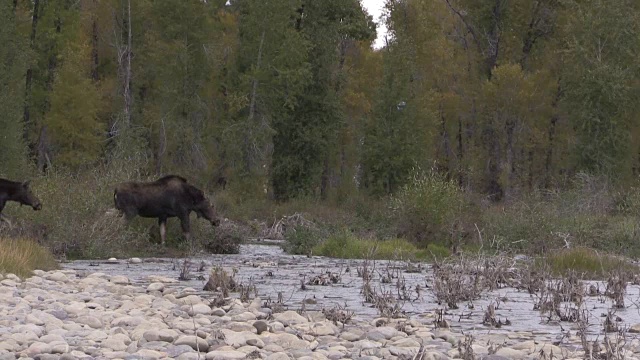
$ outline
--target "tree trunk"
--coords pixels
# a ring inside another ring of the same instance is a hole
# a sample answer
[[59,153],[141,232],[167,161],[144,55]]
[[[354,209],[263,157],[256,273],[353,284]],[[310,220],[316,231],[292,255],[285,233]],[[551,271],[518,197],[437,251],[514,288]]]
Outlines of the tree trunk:
[[558,84],[558,88],[554,99],[552,103],[552,110],[553,114],[551,118],[549,123],[548,134],[548,146],[546,154],[545,163],[545,187],[549,187],[551,185],[552,175],[552,165],[555,135],[558,118],[556,111],[558,103],[562,95],[562,92],[560,84]]
[[[249,113],[247,122],[247,126],[244,137],[244,164],[247,175],[253,173],[255,169],[252,139],[253,138],[254,120],[256,112],[257,94],[259,82],[258,78],[254,75],[252,82],[251,98],[249,108]],[[256,71],[260,71],[265,36],[265,32],[263,29],[259,45],[256,63]]]
[[[92,43],[91,56],[92,60],[91,69],[91,76],[93,81],[96,82],[99,80],[98,75],[99,56],[98,51],[98,34],[97,17],[95,13],[96,9],[94,7],[94,14],[92,14]],[[97,2],[94,0],[94,4]]]
[[125,65],[124,88],[124,100],[125,106],[124,110],[125,114],[125,124],[127,128],[130,126],[131,122],[132,96],[131,91],[131,78],[132,74],[131,69],[132,40],[131,10],[131,0],[127,0],[127,40]]
[[[25,80],[25,96],[23,114],[23,138],[26,144],[30,144],[29,137],[31,127],[31,90],[32,86],[33,70],[31,64],[27,69]],[[32,52],[35,47],[35,43],[38,20],[39,20],[39,8],[40,0],[33,0],[32,26],[30,36],[30,48]],[[17,4],[14,0],[14,9]]]

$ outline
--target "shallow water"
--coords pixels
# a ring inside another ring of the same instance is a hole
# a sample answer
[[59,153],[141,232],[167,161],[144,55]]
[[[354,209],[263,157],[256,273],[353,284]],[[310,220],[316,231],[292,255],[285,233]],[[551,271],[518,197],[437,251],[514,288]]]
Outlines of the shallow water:
[[[362,280],[357,273],[357,269],[363,266],[364,261],[287,255],[277,246],[251,244],[241,246],[240,254],[198,256],[193,258],[192,280],[179,282],[168,286],[190,287],[201,291],[206,281],[197,279],[198,274],[208,279],[208,270],[213,264],[237,270],[236,281],[245,284],[254,283],[262,300],[270,299],[276,301],[280,291],[288,308],[294,310],[299,309],[303,300],[311,298],[316,300],[316,304],[305,304],[305,310],[319,310],[337,305],[344,306],[362,319],[374,319],[379,316],[376,309],[364,302],[361,294]],[[468,304],[460,304],[460,309],[447,311],[445,318],[450,324],[453,331],[475,334],[505,334],[519,331],[533,333],[536,339],[555,339],[568,330],[575,334],[576,324],[546,321],[539,311],[533,309],[535,298],[526,292],[511,288],[504,288],[483,293],[481,299],[474,301],[471,309]],[[380,275],[389,269],[400,272],[414,301],[401,302],[403,311],[410,317],[420,321],[432,321],[434,312],[443,307],[438,305],[432,292],[424,287],[431,287],[433,273],[429,264],[419,264],[422,269],[419,273],[404,273],[407,263],[388,261],[377,261],[370,265],[375,275],[372,283],[378,292],[382,291],[397,294],[395,279],[389,284],[379,283]],[[149,275],[158,275],[178,279],[181,259],[146,259],[140,264],[128,264],[126,260],[120,260],[117,264],[104,261],[75,261],[64,264],[65,268],[74,269],[81,273],[101,272],[113,275],[125,275],[135,284],[149,284]],[[590,326],[588,330],[591,338],[603,334],[603,316],[612,307],[612,301],[603,297],[586,297],[585,301],[588,312]],[[618,325],[628,326],[640,323],[640,287],[629,284],[625,300],[626,308],[617,310],[615,314],[623,320]],[[489,304],[496,303],[496,299],[503,299],[496,310],[497,319],[510,320],[512,324],[498,329],[483,326],[482,322],[485,310]],[[328,272],[339,274],[342,280],[337,283],[325,286],[315,285],[306,285],[306,290],[301,290],[301,281],[307,283],[309,279]],[[205,272],[197,272],[197,266],[203,260],[207,265]],[[417,285],[422,289],[419,296],[415,291]],[[598,288],[605,289],[604,285],[600,283]]]

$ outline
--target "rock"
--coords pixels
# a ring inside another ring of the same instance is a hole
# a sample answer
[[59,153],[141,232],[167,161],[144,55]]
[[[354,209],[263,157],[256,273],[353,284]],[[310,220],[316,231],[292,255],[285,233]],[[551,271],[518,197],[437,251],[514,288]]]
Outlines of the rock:
[[101,346],[110,349],[114,351],[124,351],[127,349],[127,345],[125,343],[123,339],[119,338],[111,337],[109,337],[101,342]]
[[211,312],[212,315],[220,317],[226,315],[226,313],[223,309],[219,308],[213,308]]
[[419,348],[421,344],[415,340],[410,338],[405,338],[398,340],[394,341],[392,345],[396,347],[417,347]]
[[220,331],[224,336],[224,341],[227,345],[232,346],[236,348],[243,346],[247,344],[247,341],[243,334],[231,330],[225,329],[221,329]]
[[152,341],[160,341],[165,342],[172,343],[180,336],[176,331],[169,329],[163,329],[161,330],[151,330],[147,331],[143,334],[143,338],[147,341],[151,342]]
[[186,312],[191,316],[197,315],[199,314],[206,315],[210,315],[212,310],[209,306],[203,303],[195,303],[197,304],[189,305],[185,305],[181,307],[181,311],[182,310]]
[[292,334],[284,333],[279,333],[277,334],[270,334],[266,337],[263,337],[263,341],[281,346],[282,348],[292,350],[309,348],[310,344],[306,341],[300,339],[296,336]]
[[274,319],[279,322],[286,326],[294,325],[296,324],[309,323],[308,319],[300,315],[294,311],[285,311],[285,312],[274,314]]
[[258,320],[253,323],[253,328],[254,326],[257,331],[257,334],[260,334],[266,331],[268,331],[268,326],[266,322],[262,320]]
[[504,357],[511,359],[523,359],[527,358],[527,354],[524,352],[519,350],[503,347],[505,348],[501,348],[494,354],[499,356]]
[[149,284],[147,288],[147,292],[151,292],[158,291],[162,292],[164,290],[165,286],[163,283],[158,282],[154,282],[154,283]]
[[251,338],[246,340],[247,345],[254,346],[258,348],[262,348],[266,345],[264,343],[261,339],[255,338]]
[[68,282],[69,280],[67,276],[63,273],[58,271],[55,272],[46,274],[44,277],[46,279],[51,281],[62,282]]
[[284,352],[277,352],[279,353],[274,353],[266,357],[266,360],[290,360],[291,358]]
[[207,353],[205,358],[208,360],[227,360],[244,359],[248,356],[245,353],[237,351],[212,351]]
[[363,337],[362,336],[351,332],[345,332],[341,334],[340,334],[339,338],[351,342],[359,340]]
[[35,357],[37,355],[43,354],[47,354],[51,353],[53,347],[49,344],[37,341],[30,344],[25,353],[29,356],[31,357]]
[[134,257],[132,258],[130,258],[129,261],[130,264],[139,264],[143,262],[140,258]]
[[486,355],[482,357],[481,356],[481,360],[510,360],[507,357],[493,354],[494,355]]
[[399,331],[392,327],[379,327],[368,332],[367,331],[366,337],[367,339],[376,341],[383,340],[388,340],[392,338],[397,336],[401,336],[406,337],[407,335]]
[[182,345],[187,345],[196,351],[205,352],[208,350],[209,346],[208,342],[204,339],[201,338],[194,335],[186,335],[177,339],[174,343],[175,346]]
[[56,341],[64,341],[64,339],[62,336],[58,335],[49,334],[41,337],[40,337],[39,341],[45,343],[50,343]]
[[119,275],[115,275],[110,278],[109,281],[114,284],[126,285],[130,284],[130,280],[125,276]]
[[232,316],[232,320],[235,321],[240,322],[244,322],[252,320],[256,320],[257,316],[250,312],[245,312],[240,314]]
[[170,345],[166,348],[166,352],[168,357],[175,358],[185,353],[189,353],[192,352],[197,355],[192,347],[188,345]]
[[91,316],[80,316],[74,320],[78,323],[86,325],[94,329],[100,329],[104,326],[103,325],[101,320],[95,317]]

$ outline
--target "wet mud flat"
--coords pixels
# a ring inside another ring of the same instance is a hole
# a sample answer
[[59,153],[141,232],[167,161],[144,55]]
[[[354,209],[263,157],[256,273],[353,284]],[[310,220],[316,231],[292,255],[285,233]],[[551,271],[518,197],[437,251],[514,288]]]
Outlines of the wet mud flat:
[[[358,319],[372,321],[380,317],[379,311],[372,304],[364,302],[362,270],[365,266],[371,275],[370,285],[379,294],[385,294],[396,299],[395,306],[409,318],[425,323],[432,323],[438,312],[442,312],[442,317],[450,326],[450,331],[484,337],[503,335],[515,340],[529,340],[533,338],[541,341],[564,342],[571,337],[575,340],[578,326],[575,322],[563,322],[550,318],[534,308],[539,299],[525,291],[510,286],[482,292],[479,299],[459,303],[459,308],[445,310],[447,306],[438,303],[433,291],[434,275],[432,265],[427,263],[410,263],[399,261],[372,261],[335,259],[320,257],[293,256],[284,253],[279,246],[251,244],[241,246],[240,254],[195,256],[190,259],[190,280],[174,282],[166,285],[183,289],[189,287],[195,289],[203,298],[214,297],[214,293],[202,291],[212,266],[221,266],[234,276],[237,283],[245,285],[254,285],[258,295],[264,303],[282,301],[285,309],[315,311],[339,307],[352,311]],[[64,268],[76,270],[79,274],[101,272],[111,275],[125,275],[135,284],[146,285],[152,282],[154,275],[178,280],[185,259],[150,258],[134,264],[124,258],[114,262],[104,261],[74,261],[64,264]],[[588,317],[586,332],[589,340],[602,338],[604,334],[604,323],[606,314],[611,312],[618,328],[628,330],[629,335],[634,336],[634,325],[640,324],[640,286],[628,284],[625,299],[625,308],[614,309],[612,300],[602,295],[585,297],[582,315]],[[489,306],[495,307],[495,317],[502,323],[510,323],[499,328],[483,325],[485,312]],[[592,284],[602,290],[607,286],[601,282],[586,282],[586,287]],[[232,293],[231,297],[237,297],[238,293]]]

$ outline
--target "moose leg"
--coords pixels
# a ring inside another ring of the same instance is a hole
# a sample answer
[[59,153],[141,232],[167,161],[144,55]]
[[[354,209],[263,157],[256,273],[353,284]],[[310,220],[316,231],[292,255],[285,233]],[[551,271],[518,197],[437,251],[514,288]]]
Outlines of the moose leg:
[[165,244],[166,234],[166,225],[167,219],[165,218],[159,218],[160,235],[161,239],[161,243],[164,247]]
[[189,215],[188,213],[185,215],[178,216],[181,222],[181,227],[186,241],[191,242],[190,229],[190,222]]

